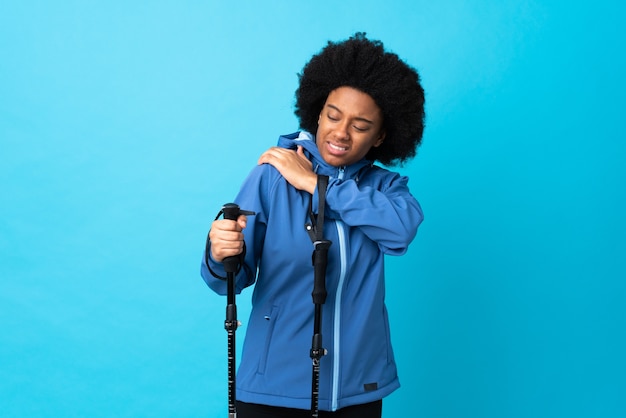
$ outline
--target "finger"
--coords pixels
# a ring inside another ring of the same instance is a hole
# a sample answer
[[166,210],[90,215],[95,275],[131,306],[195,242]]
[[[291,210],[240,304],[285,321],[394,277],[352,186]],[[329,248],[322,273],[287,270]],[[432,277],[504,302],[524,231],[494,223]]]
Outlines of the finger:
[[258,161],[258,164],[269,163],[272,159],[276,158],[279,153],[280,153],[280,149],[277,147],[272,147],[262,153]]
[[218,230],[227,231],[237,231],[237,232],[241,231],[241,227],[237,221],[225,219],[221,219],[213,222],[212,226],[212,230],[214,228]]
[[242,230],[246,228],[247,224],[247,217],[244,215],[240,215],[237,221],[237,223],[241,229]]
[[222,253],[228,253],[231,255],[239,253],[243,248],[243,241],[239,240],[233,241],[219,241],[215,243],[215,247]]
[[301,162],[307,167],[313,166],[311,162],[306,155],[304,151],[304,147],[302,146],[298,146],[297,154],[300,159]]
[[233,231],[228,231],[216,229],[212,229],[209,233],[209,238],[212,244],[219,247],[230,247],[235,243],[243,241],[243,234],[239,232]]
[[219,245],[216,243],[211,246],[211,252],[212,258],[216,261],[221,262],[226,257],[235,256],[242,253],[243,249],[243,242],[227,242],[226,245]]

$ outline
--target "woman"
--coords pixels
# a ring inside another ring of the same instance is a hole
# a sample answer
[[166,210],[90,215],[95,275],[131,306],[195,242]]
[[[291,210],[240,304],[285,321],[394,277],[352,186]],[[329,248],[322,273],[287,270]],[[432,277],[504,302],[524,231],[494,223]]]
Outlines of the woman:
[[342,42],[330,43],[304,66],[296,96],[296,111],[302,131],[280,137],[278,144],[262,154],[256,166],[245,181],[235,201],[243,209],[256,212],[253,217],[240,216],[238,220],[216,220],[212,225],[201,272],[206,283],[217,293],[226,294],[222,261],[226,257],[245,254],[236,282],[237,291],[254,284],[252,307],[237,378],[237,412],[240,417],[310,416],[311,394],[311,361],[309,357],[313,327],[314,306],[311,300],[313,284],[312,243],[305,227],[318,203],[317,175],[329,176],[325,197],[324,238],[331,240],[326,277],[327,298],[323,308],[322,336],[327,353],[320,361],[319,416],[381,417],[382,399],[399,387],[384,299],[384,256],[405,254],[423,218],[420,206],[409,190],[407,178],[373,164],[376,160],[387,165],[404,162],[414,156],[421,141],[424,124],[424,95],[417,72],[384,48],[381,42],[368,40],[361,32]]

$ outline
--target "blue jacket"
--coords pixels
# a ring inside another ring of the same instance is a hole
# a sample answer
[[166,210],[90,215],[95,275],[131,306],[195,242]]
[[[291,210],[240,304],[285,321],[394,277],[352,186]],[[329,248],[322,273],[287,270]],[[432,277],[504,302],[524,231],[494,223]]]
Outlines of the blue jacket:
[[[328,296],[322,310],[322,344],[328,353],[320,361],[319,410],[332,410],[382,399],[400,386],[391,345],[388,317],[385,305],[384,254],[399,255],[405,253],[423,218],[421,208],[409,191],[406,178],[364,160],[343,168],[331,167],[320,156],[312,134],[302,132],[279,137],[279,146],[293,149],[302,144],[316,172],[330,177],[326,195],[324,238],[331,240],[326,278]],[[245,181],[235,201],[242,209],[254,211],[244,231],[247,250],[245,266],[236,277],[237,292],[255,283],[250,317],[237,376],[237,399],[246,402],[304,409],[310,409],[312,363],[309,354],[312,342],[314,307],[311,294],[313,288],[312,243],[304,226],[309,219],[309,199],[317,213],[317,190],[313,196],[290,185],[272,165],[264,164],[254,168]],[[212,277],[203,261],[201,272],[206,283],[219,294],[226,294],[226,282]],[[209,259],[211,270],[225,276],[222,264]]]

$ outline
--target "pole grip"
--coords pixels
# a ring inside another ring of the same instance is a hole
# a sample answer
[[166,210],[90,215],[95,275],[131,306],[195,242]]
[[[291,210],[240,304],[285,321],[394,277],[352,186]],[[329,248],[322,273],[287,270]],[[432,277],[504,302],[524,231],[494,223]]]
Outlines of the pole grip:
[[[237,204],[233,203],[228,203],[223,206],[221,211],[223,214],[224,219],[236,221],[240,215],[254,215],[255,213],[250,211],[242,210],[240,208]],[[222,261],[226,273],[237,273],[239,267],[241,256],[231,256],[226,258]]]
[[313,303],[317,305],[324,304],[327,296],[325,281],[326,270],[328,254],[328,250],[332,242],[328,240],[322,240],[314,242],[315,248],[313,254],[314,276],[314,285],[312,293]]

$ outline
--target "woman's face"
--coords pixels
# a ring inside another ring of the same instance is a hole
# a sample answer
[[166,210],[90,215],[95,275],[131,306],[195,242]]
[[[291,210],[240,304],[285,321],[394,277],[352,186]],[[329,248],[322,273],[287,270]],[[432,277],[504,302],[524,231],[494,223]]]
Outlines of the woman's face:
[[356,162],[363,158],[372,147],[378,147],[383,142],[385,135],[382,127],[383,121],[382,112],[370,95],[350,87],[340,87],[330,92],[319,116],[316,137],[317,146],[323,159],[329,164],[336,167],[347,166]]

